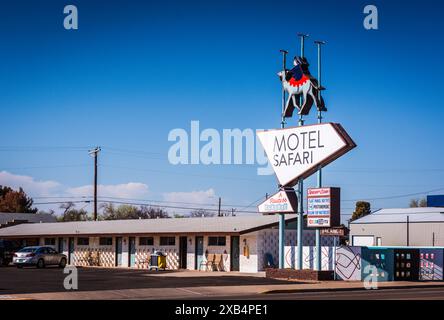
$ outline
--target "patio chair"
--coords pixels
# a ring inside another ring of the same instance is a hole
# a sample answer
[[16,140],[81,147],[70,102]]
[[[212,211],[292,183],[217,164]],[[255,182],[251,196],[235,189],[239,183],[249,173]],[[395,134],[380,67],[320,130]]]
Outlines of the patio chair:
[[216,269],[216,271],[223,271],[222,258],[222,254],[216,254],[213,262],[211,266],[212,268],[213,271],[215,267]]
[[213,254],[208,254],[207,257],[206,262],[205,260],[201,262],[200,267],[199,265],[199,270],[203,269],[202,268],[202,266],[205,266],[206,271],[208,271],[208,268],[212,266],[214,262],[215,258],[215,255]]
[[137,265],[136,263],[137,268],[142,269],[149,269],[151,256],[150,252],[148,252],[145,256],[145,252],[144,251],[140,258],[139,256],[137,259]]

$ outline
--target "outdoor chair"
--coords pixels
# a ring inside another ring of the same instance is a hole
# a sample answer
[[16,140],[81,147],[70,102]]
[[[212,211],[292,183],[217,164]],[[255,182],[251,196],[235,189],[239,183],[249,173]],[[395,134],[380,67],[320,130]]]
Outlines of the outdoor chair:
[[216,269],[216,271],[223,271],[222,260],[222,254],[216,254],[213,262],[211,266],[213,271]]
[[209,267],[211,267],[213,264],[215,259],[215,255],[213,254],[208,254],[206,260],[207,261],[202,261],[199,267],[199,270],[201,270],[203,265],[204,267],[205,265],[205,271],[208,271]]
[[149,252],[144,259],[143,255],[139,260],[138,258],[138,264],[139,268],[146,269],[144,268],[149,269],[150,263],[151,255]]

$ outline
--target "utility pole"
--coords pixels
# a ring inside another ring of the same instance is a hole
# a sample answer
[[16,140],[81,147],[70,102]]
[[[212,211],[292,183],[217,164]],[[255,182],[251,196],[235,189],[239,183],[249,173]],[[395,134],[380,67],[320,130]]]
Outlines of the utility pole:
[[219,217],[222,216],[221,213],[221,197],[219,197],[218,202],[218,215]]
[[96,221],[97,221],[97,185],[98,171],[97,173],[98,165],[98,154],[101,150],[101,148],[100,147],[96,147],[95,149],[89,151],[89,154],[93,156],[94,158],[94,205],[93,220]]
[[[316,232],[315,239],[316,237],[316,251],[315,270],[321,271],[322,267],[322,260],[321,239],[320,228],[316,228],[315,232]],[[318,98],[321,102],[321,93],[322,89],[321,80],[321,75],[322,77],[321,70],[322,64],[321,57],[321,46],[326,43],[323,41],[315,41],[318,51],[318,84],[319,88],[318,93]],[[320,166],[317,175],[317,187],[320,188],[322,187],[322,172]],[[322,122],[322,112],[317,105],[318,109],[318,123],[321,124]]]

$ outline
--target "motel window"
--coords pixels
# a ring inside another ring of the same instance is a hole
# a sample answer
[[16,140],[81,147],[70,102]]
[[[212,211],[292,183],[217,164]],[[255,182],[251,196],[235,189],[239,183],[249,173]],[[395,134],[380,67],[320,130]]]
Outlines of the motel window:
[[99,242],[100,245],[103,246],[111,246],[113,242],[113,241],[112,237],[100,237]]
[[163,246],[174,246],[175,244],[175,237],[160,237],[160,245]]
[[77,241],[77,245],[89,245],[89,238],[78,238]]
[[53,238],[45,238],[45,245],[49,245],[54,246],[55,244],[55,240],[57,239]]
[[211,246],[225,246],[226,244],[226,237],[222,236],[218,236],[220,237],[209,237],[208,240],[208,245]]
[[154,245],[154,241],[153,237],[140,237],[139,240],[139,245],[142,246],[150,246]]

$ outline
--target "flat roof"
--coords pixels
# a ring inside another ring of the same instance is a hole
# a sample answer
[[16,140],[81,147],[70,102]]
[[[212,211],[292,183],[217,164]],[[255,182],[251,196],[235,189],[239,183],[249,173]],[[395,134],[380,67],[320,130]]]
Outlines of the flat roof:
[[[56,236],[101,235],[149,234],[179,234],[192,233],[196,234],[201,233],[226,233],[243,234],[271,227],[278,225],[279,219],[278,215],[259,215],[255,216],[204,217],[192,218],[174,218],[152,219],[122,220],[92,221],[68,222],[45,223],[33,224],[22,224],[0,229],[0,237]],[[286,215],[286,221],[291,221],[296,219],[296,214]]]
[[432,222],[444,222],[444,208],[428,207],[420,207],[418,208],[403,208],[385,209],[381,209],[361,218],[351,222],[351,225],[356,224],[388,223],[407,223],[407,216],[409,219],[409,223]]

